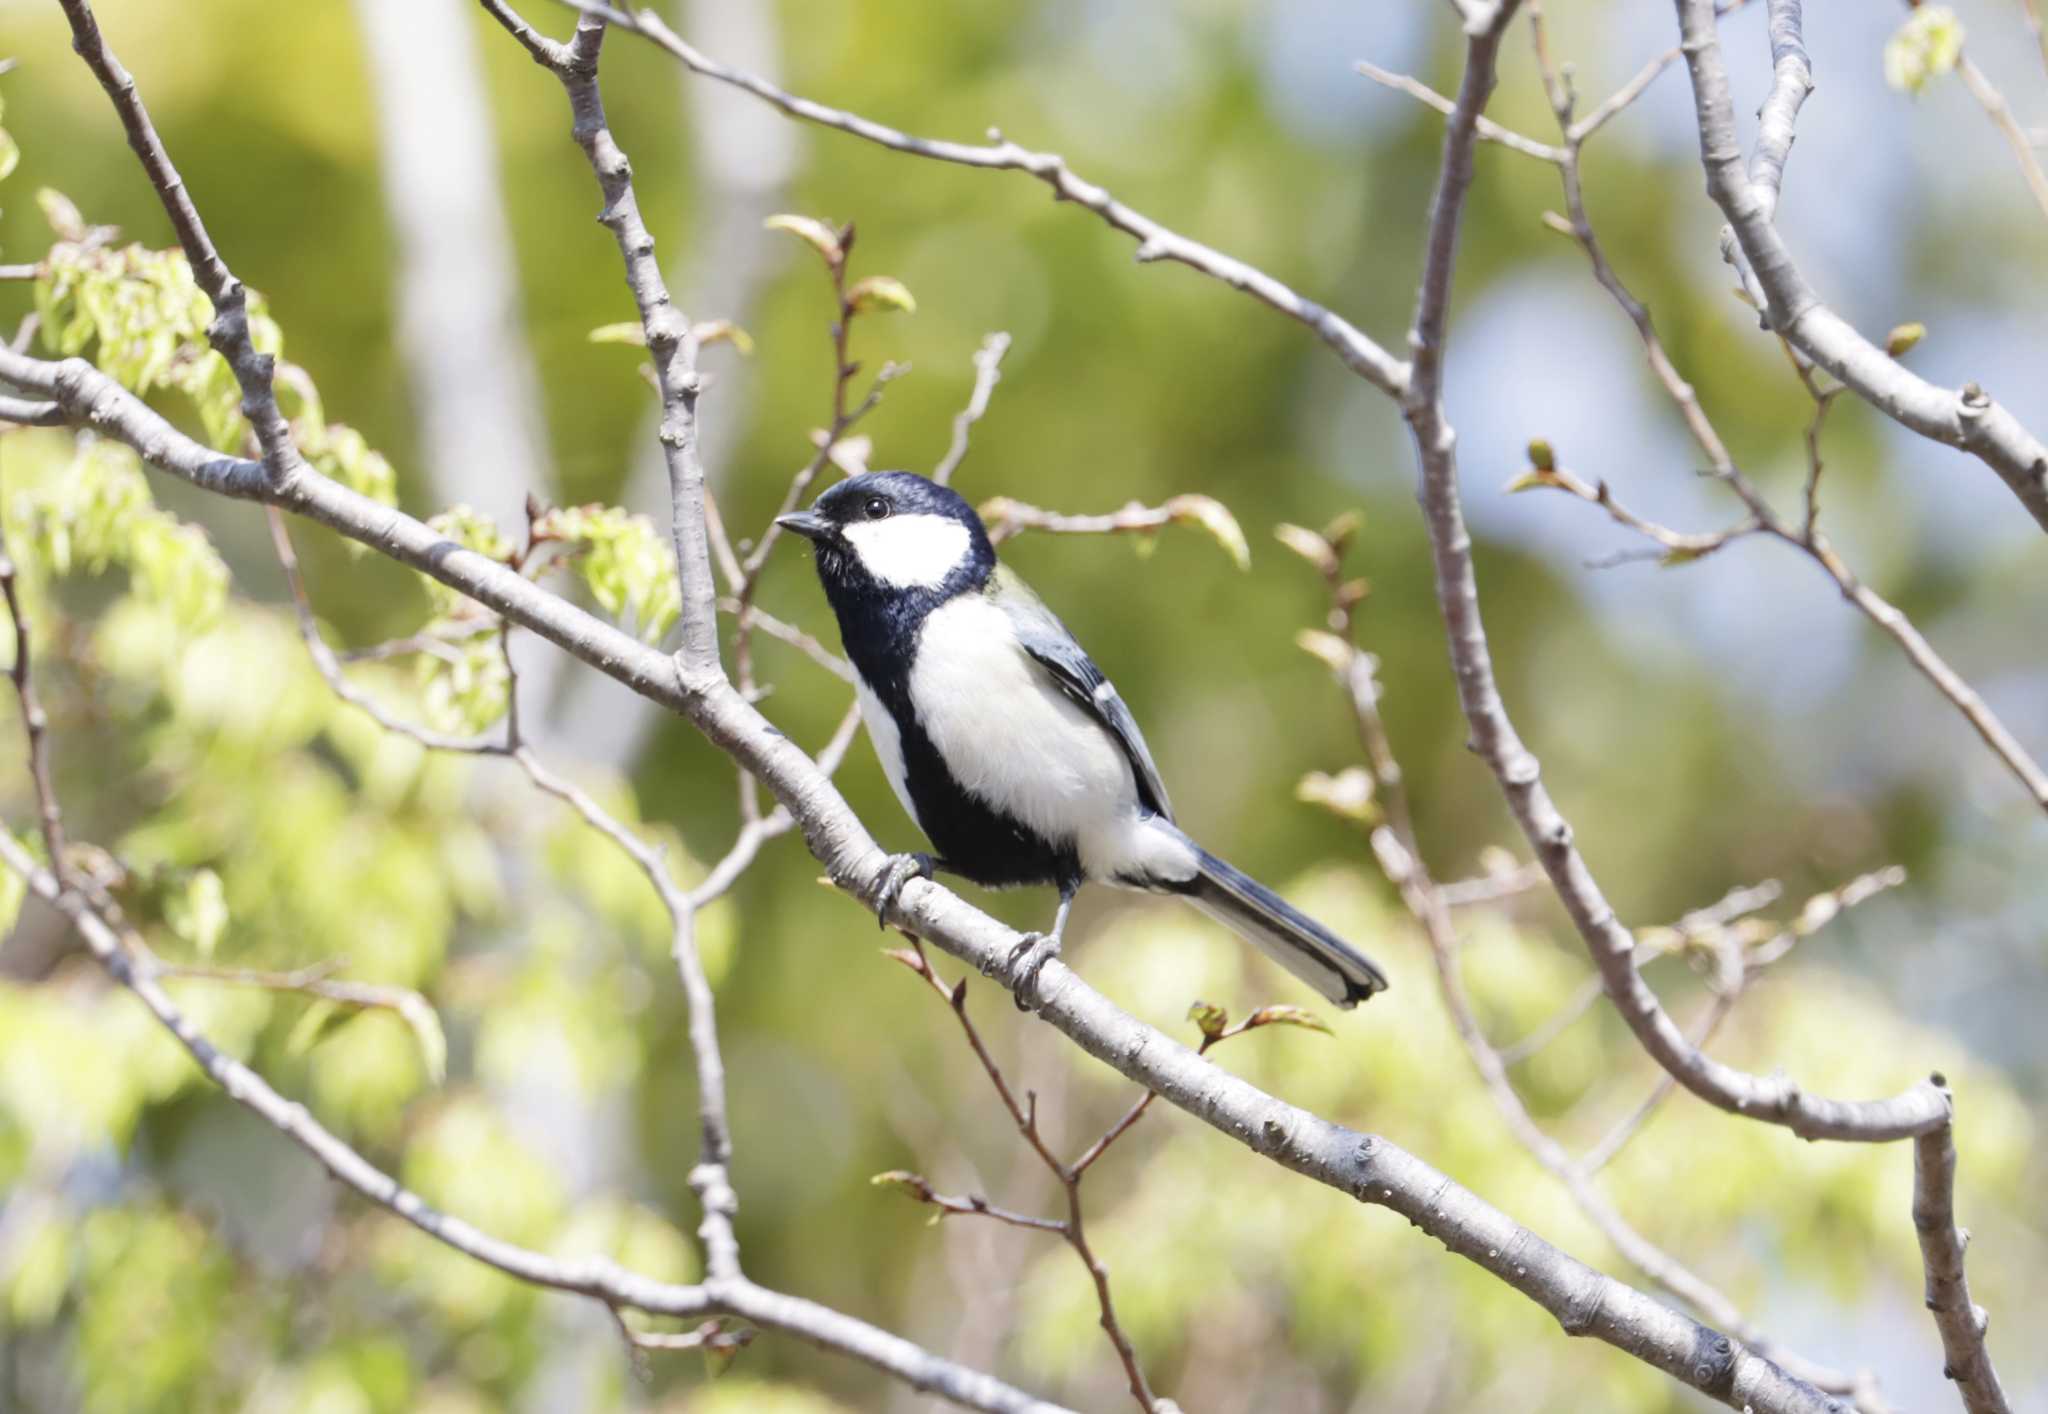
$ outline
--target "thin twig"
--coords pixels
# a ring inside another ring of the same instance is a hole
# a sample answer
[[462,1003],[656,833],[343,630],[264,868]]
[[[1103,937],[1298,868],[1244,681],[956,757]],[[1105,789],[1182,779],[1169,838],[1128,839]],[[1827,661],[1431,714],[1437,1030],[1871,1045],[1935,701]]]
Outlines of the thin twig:
[[2048,176],[2026,132],[2021,128],[2004,96],[1975,63],[1965,54],[1958,57],[1957,70],[1965,84],[2012,148],[2035,202],[2044,215],[2048,215]]
[[261,448],[264,467],[272,482],[283,485],[307,470],[276,399],[273,381],[275,358],[256,350],[249,328],[246,289],[222,259],[149,116],[133,80],[105,42],[88,0],[60,0],[73,34],[73,46],[105,90],[123,124],[129,142],[168,215],[198,284],[215,311],[208,327],[209,343],[227,361],[241,391],[241,410]]
[[407,721],[389,712],[370,695],[349,681],[337,657],[322,637],[283,515],[274,505],[264,508],[275,551],[291,594],[300,633],[314,666],[337,697],[364,712],[381,727],[408,738],[428,749],[482,755],[503,755],[508,748],[503,742],[489,735],[459,736],[442,733]]
[[[1384,391],[1396,395],[1407,381],[1407,367],[1349,322],[1259,269],[1179,234],[1114,199],[1106,190],[1077,176],[1057,154],[1029,150],[991,131],[991,145],[983,146],[917,137],[858,115],[798,97],[757,76],[719,63],[685,43],[652,9],[641,9],[628,16],[610,10],[612,21],[643,36],[701,76],[747,91],[791,116],[907,154],[970,167],[1025,172],[1050,186],[1060,199],[1071,202],[1139,241],[1136,258],[1141,262],[1172,261],[1182,263],[1252,297],[1307,326],[1353,370]],[[573,0],[563,0],[575,9],[593,8]]]
[[973,359],[976,376],[969,401],[953,419],[950,447],[932,473],[932,480],[941,485],[948,484],[968,452],[971,429],[985,414],[995,385],[1001,380],[1000,365],[1011,344],[1009,333],[998,331],[988,334]]
[[1048,1147],[1037,1122],[1036,1093],[1027,1091],[1021,1104],[966,1010],[967,981],[964,977],[949,988],[931,966],[920,945],[890,954],[920,977],[949,1004],[965,1038],[1021,1136],[1061,1186],[1068,1210],[1064,1219],[1046,1219],[990,1208],[983,1199],[948,1200],[915,1174],[890,1174],[881,1177],[906,1188],[914,1197],[948,1211],[988,1216],[1010,1224],[1056,1233],[1071,1247],[1089,1274],[1096,1293],[1100,1324],[1122,1364],[1130,1394],[1145,1414],[1152,1414],[1159,1405],[1146,1379],[1135,1350],[1116,1313],[1107,1266],[1095,1252],[1086,1234],[1081,1187],[1087,1167],[1142,1115],[1152,1096],[1144,1095],[1110,1131],[1071,1166],[1063,1161]]
[[[1772,202],[1756,189],[1742,159],[1726,65],[1718,40],[1714,0],[1675,0],[1689,74],[1708,192],[1729,224],[1724,248],[1741,253],[1767,326],[1881,412],[1922,437],[1972,453],[2000,477],[2038,523],[2048,529],[2048,446],[1981,390],[1940,388],[1913,373],[1828,307],[1805,279],[1772,220]],[[1770,34],[1775,75],[1774,100],[1808,68],[1800,38],[1798,0],[1770,0]],[[1791,117],[1798,106],[1788,101],[1767,106],[1767,115],[1784,120],[1759,127],[1775,157],[1779,137],[1789,146]],[[1932,1116],[1930,1100],[1919,1104]]]
[[0,588],[12,626],[13,658],[8,671],[17,697],[27,741],[29,773],[38,808],[39,826],[50,866],[60,880],[68,877],[66,837],[62,813],[54,786],[47,713],[41,705],[34,681],[31,644],[26,608],[22,600],[18,568],[0,532]]

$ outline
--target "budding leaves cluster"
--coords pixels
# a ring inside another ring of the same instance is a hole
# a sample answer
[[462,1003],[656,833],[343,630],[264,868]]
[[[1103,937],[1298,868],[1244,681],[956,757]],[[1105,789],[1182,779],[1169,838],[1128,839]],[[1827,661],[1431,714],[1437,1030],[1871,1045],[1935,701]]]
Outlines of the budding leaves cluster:
[[[658,642],[681,616],[680,589],[669,543],[648,518],[605,505],[546,508],[530,504],[527,546],[522,550],[492,519],[468,506],[457,505],[429,519],[430,528],[462,548],[508,565],[536,579],[560,568],[576,575],[602,610],[647,642]],[[418,655],[416,673],[427,712],[441,729],[476,734],[503,717],[510,703],[510,675],[492,618],[471,600],[436,580],[422,576],[435,615],[422,632],[442,642],[442,651]]]
[[[225,453],[242,453],[250,432],[240,409],[241,393],[230,366],[206,339],[213,308],[181,250],[157,251],[135,244],[112,248],[107,229],[89,227],[70,200],[46,188],[37,198],[58,239],[39,263],[34,295],[44,345],[59,356],[89,356],[100,369],[139,397],[164,388],[188,397],[209,445]],[[317,471],[385,505],[396,502],[396,477],[391,465],[352,428],[327,421],[316,386],[304,368],[282,361],[283,334],[259,292],[247,294],[248,335],[257,351],[276,358],[276,393],[302,453]]]
[[230,573],[206,534],[156,506],[136,454],[119,444],[82,436],[67,468],[60,474],[39,478],[15,491],[4,507],[10,542],[27,547],[22,557],[25,574],[61,577],[80,572],[97,576],[116,568],[127,573],[132,594],[165,612],[180,631],[198,633],[216,621],[226,599]]
[[[843,280],[846,263],[854,246],[855,230],[851,223],[835,229],[831,224],[817,218],[781,212],[765,219],[764,228],[794,236],[817,251],[836,280]],[[914,313],[917,307],[914,296],[903,282],[891,276],[877,275],[860,278],[841,290],[842,309],[847,315],[874,310]]]
[[1916,9],[1887,42],[1882,55],[1886,82],[1894,89],[1917,96],[1933,78],[1945,76],[1955,68],[1961,58],[1965,31],[1952,8],[1944,5],[1927,5]]
[[559,543],[598,604],[646,642],[657,643],[681,615],[680,590],[670,544],[648,517],[601,505],[550,509],[532,523],[534,541]]
[[1300,1007],[1276,1004],[1259,1008],[1233,1026],[1226,1008],[1199,999],[1189,1008],[1188,1019],[1196,1024],[1204,1039],[1200,1048],[1204,1052],[1212,1045],[1253,1030],[1276,1025],[1296,1027],[1334,1036],[1331,1026],[1315,1013]]

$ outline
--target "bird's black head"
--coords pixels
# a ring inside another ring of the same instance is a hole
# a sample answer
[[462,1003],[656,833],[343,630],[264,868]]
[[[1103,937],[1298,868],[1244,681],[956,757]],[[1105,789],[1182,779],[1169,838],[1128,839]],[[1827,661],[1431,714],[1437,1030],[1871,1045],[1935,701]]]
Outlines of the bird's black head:
[[844,628],[849,613],[882,608],[893,617],[913,608],[926,611],[962,592],[979,588],[994,570],[995,554],[979,516],[960,495],[921,476],[905,472],[874,472],[853,476],[822,493],[810,510],[781,517],[777,524],[814,542],[819,575]]

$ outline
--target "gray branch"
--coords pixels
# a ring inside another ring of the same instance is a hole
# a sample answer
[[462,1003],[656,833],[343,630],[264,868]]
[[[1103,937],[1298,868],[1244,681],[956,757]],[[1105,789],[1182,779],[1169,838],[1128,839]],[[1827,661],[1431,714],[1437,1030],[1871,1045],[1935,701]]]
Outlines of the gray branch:
[[1971,1301],[1963,1259],[1969,1234],[1957,1226],[1953,1207],[1956,1157],[1951,1126],[1916,1139],[1912,1214],[1925,1269],[1925,1300],[1939,1332],[1945,1356],[1944,1374],[1955,1383],[1968,1414],[2010,1414],[2010,1407],[1984,1340],[1989,1326],[1989,1314]]
[[[992,145],[976,145],[916,136],[875,121],[792,94],[758,76],[722,64],[685,43],[651,8],[629,14],[603,9],[613,22],[650,40],[699,75],[747,91],[792,116],[905,153],[968,167],[1026,172],[1051,187],[1058,199],[1071,201],[1139,241],[1136,257],[1142,262],[1177,261],[1244,292],[1309,327],[1356,372],[1384,391],[1396,394],[1407,378],[1407,367],[1345,319],[1255,267],[1180,234],[1120,202],[1105,189],[1074,174],[1057,154],[1032,151],[991,132]],[[588,19],[602,8],[567,1]]]
[[1768,34],[1772,52],[1774,75],[1773,87],[1760,111],[1758,137],[1749,168],[1749,179],[1755,189],[1762,217],[1767,222],[1774,218],[1785,169],[1794,140],[1798,112],[1814,88],[1811,65],[1803,42],[1801,0],[1768,0]]
[[1714,0],[1676,0],[1683,50],[1690,72],[1708,192],[1722,212],[1762,294],[1769,327],[1879,410],[1921,436],[1971,452],[1998,474],[2042,527],[2048,530],[2048,447],[1974,383],[1959,390],[1943,389],[1913,374],[1826,306],[1802,275],[1772,221],[1777,189],[1801,94],[1792,96],[1807,68],[1800,37],[1797,0],[1775,0],[1771,7],[1771,37],[1778,78],[1770,101],[1754,179],[1745,169],[1737,135],[1727,73],[1717,38]]
[[1472,745],[1496,776],[1517,821],[1589,949],[1609,995],[1647,1052],[1687,1089],[1723,1110],[1784,1125],[1804,1137],[1880,1142],[1925,1132],[1947,1123],[1947,1101],[1925,1083],[1887,1101],[1840,1101],[1807,1094],[1788,1078],[1754,1076],[1707,1057],[1685,1035],[1635,969],[1633,936],[1620,922],[1574,843],[1573,831],[1542,785],[1539,763],[1518,736],[1500,694],[1481,613],[1471,542],[1459,491],[1455,433],[1442,406],[1442,356],[1459,217],[1470,180],[1479,113],[1491,92],[1501,32],[1514,7],[1509,5],[1469,41],[1469,66],[1445,135],[1440,182],[1432,210],[1411,342],[1414,377],[1402,400],[1421,471],[1422,500],[1461,708],[1470,726]]

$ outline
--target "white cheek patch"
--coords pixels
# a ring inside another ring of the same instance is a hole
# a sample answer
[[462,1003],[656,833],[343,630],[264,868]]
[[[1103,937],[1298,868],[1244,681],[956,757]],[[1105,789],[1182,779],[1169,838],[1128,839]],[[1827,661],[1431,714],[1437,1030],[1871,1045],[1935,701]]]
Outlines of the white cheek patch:
[[931,514],[896,515],[877,521],[861,521],[846,526],[841,533],[867,572],[879,581],[897,588],[937,588],[968,556],[970,546],[969,529],[958,521]]

